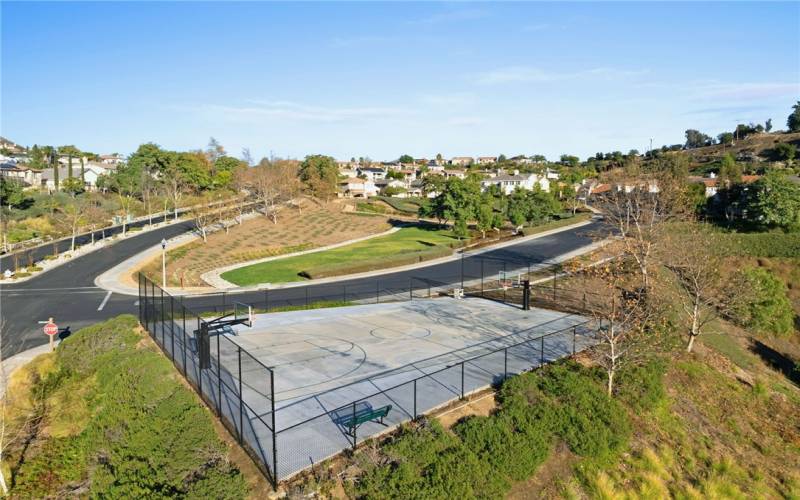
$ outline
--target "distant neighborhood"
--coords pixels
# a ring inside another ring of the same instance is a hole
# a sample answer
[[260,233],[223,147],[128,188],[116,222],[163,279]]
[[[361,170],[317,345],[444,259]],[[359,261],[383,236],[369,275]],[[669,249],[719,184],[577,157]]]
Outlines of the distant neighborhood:
[[53,160],[57,162],[58,168],[34,168],[31,164],[33,160],[31,150],[0,136],[0,176],[17,180],[27,188],[52,192],[62,187],[63,183],[72,178],[80,179],[84,190],[91,191],[96,190],[99,177],[112,173],[125,160],[121,154],[111,154],[97,155],[78,152],[76,156],[65,153],[55,152]]

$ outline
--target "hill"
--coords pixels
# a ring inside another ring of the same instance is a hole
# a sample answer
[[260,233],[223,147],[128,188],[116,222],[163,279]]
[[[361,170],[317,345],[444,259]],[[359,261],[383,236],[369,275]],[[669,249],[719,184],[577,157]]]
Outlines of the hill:
[[779,143],[788,143],[800,148],[800,132],[794,133],[765,133],[753,134],[727,145],[719,144],[685,150],[681,152],[687,155],[694,166],[700,166],[719,161],[725,154],[732,154],[739,161],[750,163],[761,163],[777,161],[774,150]]
[[143,333],[134,316],[125,315],[81,330],[63,340],[54,353],[45,354],[13,373],[4,407],[3,470],[12,498],[160,498],[171,497],[235,499],[248,497],[249,485],[241,471],[253,465],[236,466],[237,450],[207,409],[192,390],[186,386],[170,362]]

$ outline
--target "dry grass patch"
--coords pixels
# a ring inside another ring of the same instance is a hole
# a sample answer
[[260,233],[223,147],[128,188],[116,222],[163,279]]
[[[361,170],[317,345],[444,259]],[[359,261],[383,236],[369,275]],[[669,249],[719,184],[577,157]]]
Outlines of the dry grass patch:
[[[386,217],[358,217],[341,211],[339,204],[331,203],[325,206],[304,202],[301,209],[293,209],[282,212],[276,224],[266,217],[257,217],[231,227],[228,233],[221,231],[209,235],[207,243],[196,241],[167,252],[168,286],[184,286],[188,287],[207,286],[200,275],[220,267],[325,246],[386,231],[391,227]],[[141,269],[149,276],[160,276],[162,259],[158,256]]]

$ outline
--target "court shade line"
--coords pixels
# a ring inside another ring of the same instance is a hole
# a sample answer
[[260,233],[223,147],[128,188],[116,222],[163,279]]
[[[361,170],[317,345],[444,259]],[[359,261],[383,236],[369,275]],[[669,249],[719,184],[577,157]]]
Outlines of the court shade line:
[[108,292],[102,301],[97,309],[97,311],[102,311],[112,294],[112,291],[108,291]]

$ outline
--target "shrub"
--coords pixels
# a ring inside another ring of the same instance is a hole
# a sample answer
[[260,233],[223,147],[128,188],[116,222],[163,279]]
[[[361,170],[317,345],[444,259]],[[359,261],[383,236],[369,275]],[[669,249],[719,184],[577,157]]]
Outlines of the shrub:
[[543,422],[525,419],[525,423],[534,425],[517,425],[520,423],[510,411],[490,417],[469,417],[455,426],[454,430],[461,438],[466,446],[475,453],[482,461],[491,465],[494,469],[508,478],[516,481],[523,480],[532,475],[536,469],[548,456],[552,442],[552,434]]
[[626,367],[619,372],[617,380],[617,397],[633,408],[641,410],[649,410],[655,407],[665,398],[666,394],[663,382],[663,377],[666,370],[666,364],[663,360],[657,359],[642,365],[635,365]]
[[784,335],[790,333],[793,329],[794,313],[786,292],[784,283],[767,270],[762,268],[747,268],[740,272],[738,289],[745,292],[738,295],[738,302],[734,308],[734,319],[744,326],[761,333]]
[[508,407],[513,411],[531,414],[541,420],[566,442],[572,451],[580,455],[601,459],[609,458],[626,444],[630,431],[630,425],[622,405],[607,395],[599,382],[597,374],[572,362],[553,364],[535,372],[514,377],[505,382],[501,388],[499,396],[504,412]]
[[723,239],[719,248],[725,248],[732,255],[778,258],[793,258],[800,257],[800,233],[765,232],[767,233],[737,233],[721,234],[717,237]]
[[383,449],[390,461],[386,465],[369,466],[355,486],[357,498],[382,499],[443,499],[501,498],[508,488],[508,483],[479,460],[474,453],[455,436],[445,431],[438,422],[432,421],[429,425],[419,428],[406,427]]
[[209,413],[191,391],[176,380],[176,373],[170,362],[154,350],[144,345],[134,316],[126,315],[81,330],[63,340],[56,352],[55,368],[31,392],[44,399],[44,418],[49,432],[37,438],[21,461],[11,496],[33,498],[74,496],[79,487],[84,497],[133,498],[187,497],[192,498],[244,498],[246,487],[240,472],[228,462],[224,445],[216,435]]

